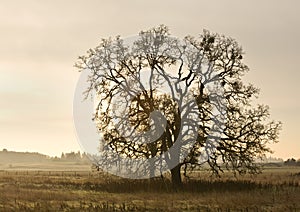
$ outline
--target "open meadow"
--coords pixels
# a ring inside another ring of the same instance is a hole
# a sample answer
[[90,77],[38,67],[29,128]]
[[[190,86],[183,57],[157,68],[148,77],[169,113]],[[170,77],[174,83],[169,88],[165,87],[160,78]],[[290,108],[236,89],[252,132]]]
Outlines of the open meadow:
[[133,180],[117,178],[103,173],[88,171],[87,166],[81,168],[85,171],[80,171],[80,165],[76,169],[75,165],[72,170],[63,169],[57,170],[49,168],[42,170],[38,170],[33,166],[29,170],[13,168],[0,171],[0,211],[122,211],[300,211],[300,167],[279,167],[267,168],[262,174],[255,176],[247,176],[236,179],[231,176],[227,175],[220,179],[210,177],[206,172],[196,172],[194,178],[184,180],[184,186],[182,191],[174,191],[167,177],[163,181],[160,177],[153,180]]

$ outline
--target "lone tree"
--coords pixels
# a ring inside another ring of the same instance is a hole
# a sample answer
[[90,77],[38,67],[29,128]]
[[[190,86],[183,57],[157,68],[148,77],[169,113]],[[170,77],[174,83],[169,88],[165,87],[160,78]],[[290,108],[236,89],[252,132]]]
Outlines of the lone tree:
[[[243,51],[239,44],[233,39],[206,30],[197,38],[190,36],[180,39],[171,36],[167,27],[162,25],[140,33],[134,41],[123,40],[119,36],[115,38],[103,39],[97,47],[89,50],[85,56],[81,56],[76,64],[80,71],[89,71],[88,81],[89,86],[85,92],[86,99],[95,92],[98,99],[94,119],[99,129],[101,139],[106,149],[112,151],[125,158],[136,159],[147,159],[149,176],[154,176],[162,170],[170,171],[173,185],[178,188],[182,183],[182,171],[186,176],[188,171],[200,166],[208,167],[212,172],[218,175],[225,170],[231,170],[234,174],[257,173],[261,168],[255,163],[256,159],[264,156],[266,152],[271,152],[267,145],[273,142],[278,142],[278,134],[282,123],[269,120],[268,107],[263,105],[253,106],[252,99],[258,97],[259,90],[252,85],[243,83],[242,77],[249,69],[243,62]],[[128,164],[128,169],[134,168]]]

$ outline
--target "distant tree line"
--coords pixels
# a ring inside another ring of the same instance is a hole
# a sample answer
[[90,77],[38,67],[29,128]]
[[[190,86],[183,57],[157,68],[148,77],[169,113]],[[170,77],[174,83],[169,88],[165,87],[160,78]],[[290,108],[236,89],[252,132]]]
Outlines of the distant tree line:
[[62,153],[60,158],[57,157],[53,158],[57,160],[70,161],[84,161],[88,162],[89,161],[89,157],[87,153],[80,153],[80,151],[76,152],[73,152],[73,151],[69,153]]
[[288,160],[284,161],[284,165],[289,166],[300,166],[300,159],[297,160],[293,158],[289,158],[291,159],[286,159]]

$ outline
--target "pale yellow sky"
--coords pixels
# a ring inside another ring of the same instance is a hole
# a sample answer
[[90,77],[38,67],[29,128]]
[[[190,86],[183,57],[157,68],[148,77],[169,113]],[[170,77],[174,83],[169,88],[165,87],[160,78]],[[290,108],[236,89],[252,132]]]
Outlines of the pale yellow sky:
[[206,29],[233,37],[242,45],[246,53],[245,60],[251,70],[246,79],[262,89],[259,102],[267,104],[271,107],[272,118],[283,121],[283,130],[280,137],[280,143],[271,147],[275,150],[275,156],[284,158],[291,157],[300,158],[300,135],[298,131],[300,115],[300,102],[299,85],[300,73],[298,65],[300,58],[300,2],[296,0],[280,1],[246,1],[230,0],[226,1],[176,0],[154,0],[150,1],[134,0],[93,0],[84,1],[72,0],[63,1],[53,0],[29,0],[25,1],[9,0],[0,0],[0,143],[0,148],[21,151],[36,151],[51,155],[59,155],[63,152],[80,150],[73,127],[72,112],[72,105],[74,90],[79,74],[73,66],[78,56],[84,54],[87,49],[95,47],[101,38],[120,34],[124,37],[137,34],[141,30],[162,24],[168,25],[173,35],[181,37],[188,34],[196,35]]

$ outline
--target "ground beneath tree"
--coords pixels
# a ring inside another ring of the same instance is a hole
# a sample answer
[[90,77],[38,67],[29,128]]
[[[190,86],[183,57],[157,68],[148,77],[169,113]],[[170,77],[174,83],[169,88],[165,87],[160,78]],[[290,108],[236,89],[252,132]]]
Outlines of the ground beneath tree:
[[163,182],[161,179],[149,180],[131,180],[114,177],[98,172],[71,170],[11,170],[4,170],[0,171],[0,211],[146,211],[257,211],[296,211],[300,210],[300,168],[286,168],[281,167],[277,168],[267,169],[264,173],[256,177],[245,177],[237,180],[227,175],[222,179],[214,179],[209,177],[207,173],[203,172],[196,172],[192,180],[184,180],[184,186],[182,191],[176,191],[172,190],[170,181],[166,178]]

